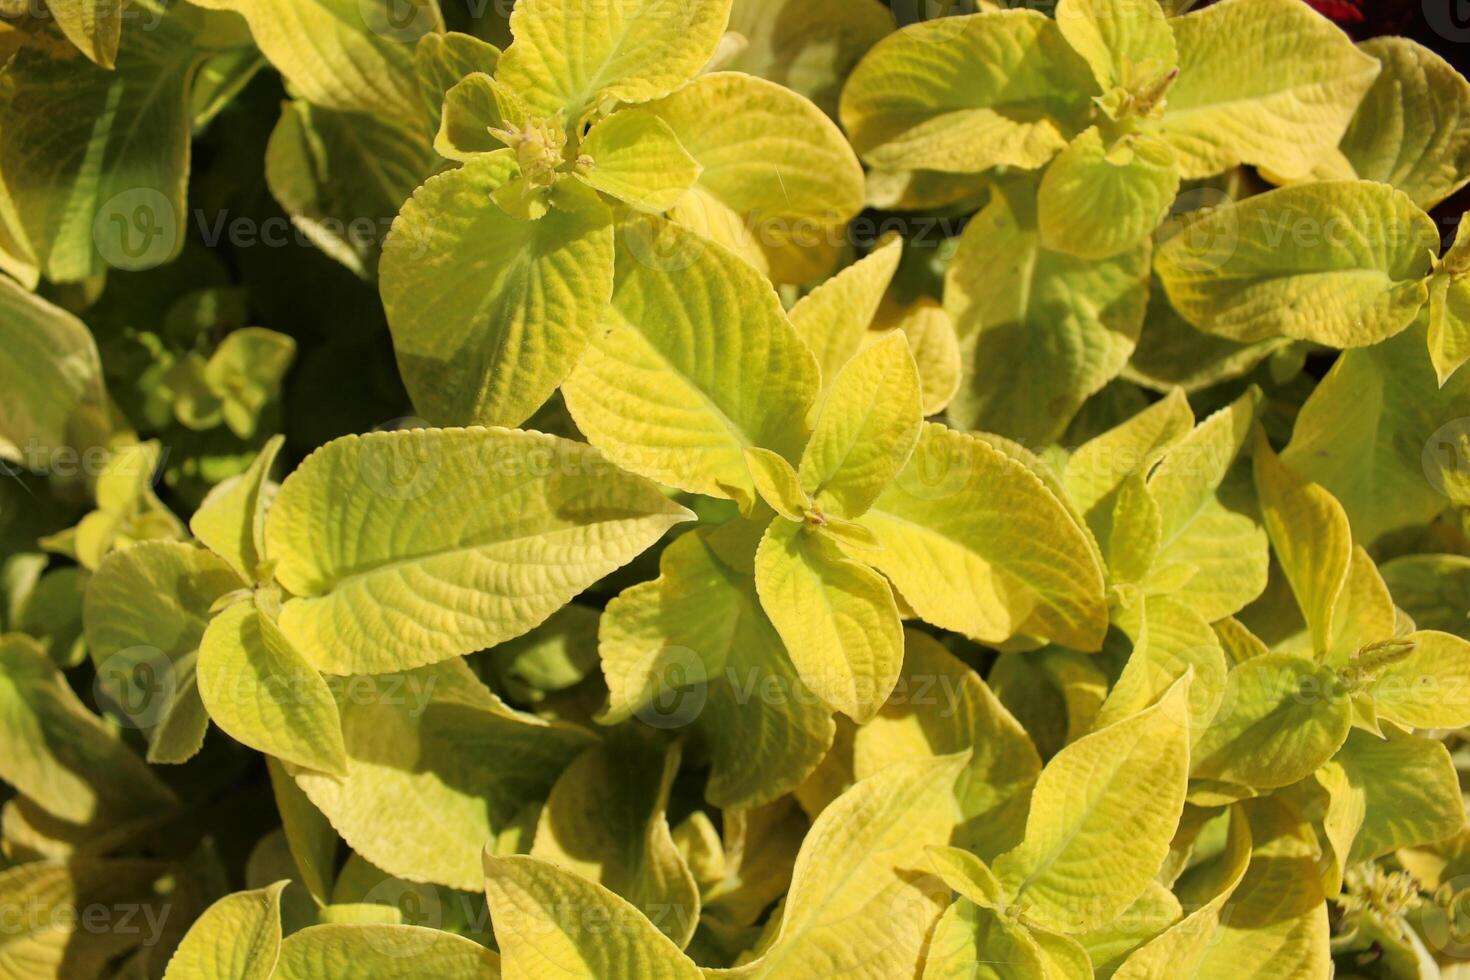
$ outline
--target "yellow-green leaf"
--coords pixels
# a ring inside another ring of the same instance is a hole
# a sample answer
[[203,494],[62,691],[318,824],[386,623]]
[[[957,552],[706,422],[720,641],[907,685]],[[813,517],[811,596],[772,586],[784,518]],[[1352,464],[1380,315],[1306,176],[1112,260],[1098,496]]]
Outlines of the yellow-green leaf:
[[1107,147],[1095,126],[1075,138],[1046,169],[1038,190],[1037,213],[1041,239],[1047,248],[1087,259],[1103,259],[1135,247],[1148,238],[1168,212],[1177,194],[1180,178],[1170,146],[1154,136],[1138,135],[1125,137]]
[[842,555],[805,524],[777,518],[766,532],[756,555],[755,580],[762,607],[780,635],[804,684],[827,704],[863,724],[877,712],[895,685],[903,660],[902,630],[891,588],[881,575],[864,565]]
[[187,980],[206,977],[216,980],[269,980],[274,974],[282,943],[282,930],[280,912],[281,894],[288,882],[280,881],[266,888],[233,893],[215,902],[194,922],[169,961],[163,980]]
[[498,857],[488,852],[484,856],[485,884],[495,936],[501,951],[503,975],[514,980],[561,980],[568,977],[635,977],[648,980],[701,980],[703,973],[639,909],[599,884],[531,856]]
[[1335,673],[1306,659],[1282,654],[1259,656],[1235,667],[1228,675],[1223,700],[1214,720],[1195,746],[1191,776],[1263,791],[1288,785],[1310,774],[1334,755],[1347,737],[1352,716],[1347,698],[1338,688]]
[[1161,6],[1152,0],[1060,0],[1056,10],[1056,23],[1067,41],[1088,63],[1098,84],[1105,93],[1118,85],[1131,92],[1155,82],[1177,66],[1178,57],[1173,33]]
[[541,406],[577,363],[603,323],[613,279],[613,233],[609,209],[598,203],[574,212],[555,210],[534,222],[511,217],[488,199],[517,172],[509,150],[467,162],[462,168],[428,179],[402,208],[382,249],[381,289],[400,369],[417,410],[432,421],[449,424],[518,425]]
[[821,407],[813,433],[800,462],[800,480],[819,508],[849,519],[860,517],[903,467],[916,446],[921,425],[921,396],[918,372],[905,336],[891,335],[851,358],[835,378]]
[[553,436],[510,430],[472,428],[408,430],[344,437],[318,450],[286,479],[267,517],[267,543],[280,583],[291,593],[279,617],[283,633],[315,668],[338,674],[390,672],[467,654],[525,633],[593,582],[631,560],[690,514],[643,479],[613,468],[595,449]]
[[380,924],[326,924],[309,927],[284,939],[274,980],[315,980],[349,976],[359,980],[409,980],[430,975],[438,980],[490,980],[500,975],[500,958],[495,953],[469,939],[435,929],[406,925]]
[[552,789],[540,814],[530,854],[576,873],[616,893],[637,908],[680,948],[688,944],[700,914],[700,892],[672,837],[666,814],[671,786],[679,768],[680,754],[676,745],[661,742],[661,735],[649,730],[627,729],[612,732],[604,743],[588,749],[568,766]]
[[201,0],[199,6],[236,12],[246,19],[257,46],[295,89],[311,103],[329,109],[385,114],[404,122],[421,122],[424,114],[414,66],[414,42],[425,34],[443,32],[443,21],[437,0],[414,1],[406,11],[394,11],[389,4],[359,3],[354,0]]
[[594,125],[581,144],[580,153],[591,161],[582,177],[589,185],[643,211],[659,213],[674,207],[700,175],[701,165],[682,147],[672,129],[659,117],[646,110],[632,108],[617,112]]
[[346,763],[338,708],[326,683],[282,633],[279,627],[251,602],[238,602],[215,617],[203,634],[198,655],[198,685],[201,698],[212,719],[231,737],[278,759],[323,772],[344,775]]
[[908,26],[876,44],[853,71],[843,92],[839,114],[860,156],[876,167],[897,170],[917,169],[965,173],[981,172],[1002,164],[1031,169],[1044,164],[1065,145],[1097,89],[1087,64],[1068,44],[1054,20],[1036,10],[1018,9],[923,21]]
[[1470,674],[1470,642],[1457,636],[1432,630],[1419,630],[1403,638],[1413,648],[1409,654],[1384,668],[1368,686],[1379,717],[1412,728],[1458,728],[1470,724]]
[[258,567],[265,558],[265,512],[270,490],[270,472],[284,442],[284,436],[277,435],[270,438],[244,473],[223,481],[211,490],[189,521],[190,530],[196,538],[225,560],[244,582],[259,581]]
[[1102,925],[1130,907],[1161,867],[1183,808],[1189,764],[1188,678],[1176,683],[1155,705],[1071,743],[1049,762],[1038,779],[1022,843],[997,859],[993,869],[1014,903],[1025,907],[1028,918],[1043,926],[1073,933]]
[[202,745],[208,721],[197,687],[197,651],[217,600],[245,586],[245,580],[211,552],[178,542],[149,541],[110,554],[91,577],[84,602],[83,617],[88,646],[97,672],[97,689],[129,724],[143,731],[149,744],[148,762],[181,763],[194,755]]
[[1347,582],[1353,547],[1349,521],[1340,504],[1322,487],[1305,479],[1280,460],[1259,429],[1254,452],[1254,473],[1264,522],[1277,557],[1310,629],[1314,650],[1320,656],[1326,652],[1334,634],[1333,614]]
[[969,222],[945,277],[945,309],[952,316],[961,344],[963,368],[962,387],[948,410],[951,418],[964,425],[1034,444],[1057,440],[1083,402],[1123,370],[1139,334],[1147,300],[1149,243],[1135,243],[1128,251],[1102,261],[1088,261],[1043,247],[1037,225],[1035,192],[1030,180],[1019,179],[1001,184],[988,206]]
[[563,768],[591,741],[591,735],[563,722],[550,722],[509,709],[479,681],[460,658],[402,674],[351,677],[331,685],[341,714],[347,761],[345,778],[286,764],[286,770],[352,849],[389,874],[470,891],[479,888],[481,852],[487,843],[526,817],[522,810],[544,799]]
[[1324,154],[1336,147],[1364,95],[1380,72],[1377,60],[1355,48],[1343,31],[1311,8],[1294,0],[1227,0],[1170,20],[1178,48],[1180,76],[1167,94],[1167,111],[1157,127],[1177,152],[1185,179],[1207,177],[1245,162],[1287,177],[1306,175]]
[[974,436],[926,422],[913,457],[860,521],[876,536],[883,549],[863,557],[891,580],[897,591],[922,619],[987,643],[999,643],[1021,633],[1048,639],[1079,649],[1098,649],[1106,627],[1102,564],[1084,530],[1078,526],[1061,502],[1027,466]]
[[812,501],[802,486],[801,479],[795,468],[783,457],[769,450],[754,447],[745,449],[745,457],[755,489],[760,498],[781,516],[790,521],[805,521],[807,512],[812,509]]
[[1158,250],[1155,266],[1172,306],[1198,329],[1244,343],[1281,335],[1341,348],[1372,345],[1396,334],[1411,323],[1428,297],[1424,283],[1439,236],[1434,224],[1403,192],[1369,181],[1328,181],[1285,187],[1216,209],[1189,223]]
[[1409,195],[1420,208],[1430,209],[1470,181],[1470,84],[1455,68],[1430,49],[1405,37],[1375,37],[1363,42],[1358,49],[1380,61],[1383,69],[1367,92],[1338,148],[1358,177],[1386,182]]
[[516,91],[539,114],[549,117],[560,113],[569,127],[580,123],[586,113],[610,102],[642,103],[661,97],[692,78],[713,55],[728,20],[730,0],[607,0],[595,4],[577,0],[528,0],[512,9],[509,26],[515,41],[502,53],[495,77]]
[[903,240],[896,235],[881,244],[870,253],[825,281],[799,300],[789,312],[791,322],[801,339],[817,358],[824,391],[829,389],[848,360],[860,349],[864,337],[877,315],[884,295],[898,267],[903,247]]
[[827,274],[848,238],[846,226],[865,204],[862,167],[838,127],[813,104],[779,85],[736,72],[718,72],[701,77],[647,107],[671,126],[683,147],[702,167],[699,179],[668,215],[672,220],[731,249],[778,283],[802,283]]
[[580,430],[616,463],[665,484],[696,493],[751,502],[755,496],[743,452],[746,447],[764,447],[795,460],[806,433],[804,420],[818,388],[817,367],[790,325],[769,282],[729,251],[659,218],[639,218],[621,226],[616,286],[607,335],[577,366],[562,391]]
[[633,717],[661,729],[690,728],[710,752],[711,770],[705,794],[717,806],[744,809],[767,803],[795,788],[821,762],[834,736],[830,712],[800,680],[780,639],[760,605],[750,571],[760,527],[755,524],[755,536],[745,546],[743,573],[717,556],[710,531],[682,535],[661,553],[658,579],[631,587],[610,602],[600,622],[600,654],[610,693],[609,722]]

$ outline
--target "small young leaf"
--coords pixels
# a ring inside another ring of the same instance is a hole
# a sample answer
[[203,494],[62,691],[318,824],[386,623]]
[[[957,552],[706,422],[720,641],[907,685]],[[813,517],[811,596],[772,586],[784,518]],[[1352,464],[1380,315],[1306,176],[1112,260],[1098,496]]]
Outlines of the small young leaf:
[[233,893],[215,902],[195,921],[169,961],[162,980],[187,980],[194,977],[209,977],[221,980],[269,980],[274,975],[282,941],[280,908],[281,894],[288,882],[280,881],[266,888]]
[[592,187],[643,211],[660,213],[673,208],[699,177],[702,167],[682,146],[667,123],[647,110],[626,109],[615,113],[594,125],[581,144],[581,152],[590,162],[582,178]]

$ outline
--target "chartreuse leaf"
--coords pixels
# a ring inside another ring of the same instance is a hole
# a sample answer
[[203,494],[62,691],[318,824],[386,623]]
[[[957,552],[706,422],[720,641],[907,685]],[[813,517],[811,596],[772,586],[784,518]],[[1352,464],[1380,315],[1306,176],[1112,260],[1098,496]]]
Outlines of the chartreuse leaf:
[[[906,335],[920,375],[923,416],[933,416],[945,410],[958,392],[961,380],[962,366],[958,338],[953,321],[938,301],[928,297],[921,297],[916,303],[892,317],[882,320],[883,326],[900,331]],[[871,337],[863,337],[866,343]]]
[[1105,94],[1119,86],[1132,94],[1155,83],[1177,67],[1178,58],[1173,33],[1161,7],[1145,0],[1061,0],[1056,9],[1056,24],[1071,47],[1087,61],[1098,84]]
[[318,905],[324,906],[333,900],[339,838],[327,819],[306,797],[277,759],[267,757],[267,769],[277,810],[281,819],[282,833],[295,875]]
[[77,824],[116,822],[166,809],[175,802],[173,794],[102,720],[87,710],[41,646],[22,634],[10,633],[0,638],[0,723],[0,777],[59,820]]
[[700,894],[694,879],[673,840],[666,816],[670,790],[681,757],[675,744],[662,742],[656,732],[629,728],[611,733],[604,743],[588,749],[568,766],[552,789],[539,817],[530,855],[555,863],[605,887],[632,903],[681,949],[690,941],[700,912]]
[[921,398],[919,376],[905,336],[893,334],[851,358],[838,374],[826,395],[812,435],[802,454],[799,471],[802,483],[818,508],[846,518],[859,518],[905,465],[917,442],[921,425]]
[[1036,940],[1027,928],[1001,911],[963,899],[949,907],[935,927],[923,967],[922,980],[1043,980],[1049,980],[1046,960]]
[[1351,863],[1370,860],[1399,849],[1444,840],[1464,829],[1466,819],[1455,770],[1445,746],[1437,740],[1388,729],[1383,740],[1362,731],[1353,731],[1334,760],[1344,769],[1349,793],[1361,799],[1363,817],[1345,860]]
[[[1251,863],[1219,916],[1220,923],[1194,974],[1195,980],[1230,980],[1244,976],[1268,976],[1304,980],[1326,980],[1331,974],[1328,915],[1318,868],[1320,849],[1315,833],[1294,808],[1276,798],[1241,803],[1249,819],[1252,843]],[[1183,889],[1187,903],[1194,900],[1188,889]],[[1219,875],[1208,875],[1212,885]]]
[[123,0],[46,0],[45,6],[63,33],[88,58],[103,68],[113,69],[119,46],[124,21]]
[[877,712],[895,685],[903,660],[902,628],[891,588],[881,575],[859,562],[846,557],[807,524],[777,518],[765,533],[755,557],[755,580],[761,605],[779,634],[804,684],[826,703],[862,724]]
[[602,324],[613,283],[613,236],[610,211],[597,201],[578,211],[555,210],[536,222],[512,217],[487,199],[517,174],[513,153],[506,149],[425,181],[401,210],[383,247],[381,291],[401,372],[418,411],[435,422],[516,425],[532,415],[571,370]]
[[426,33],[414,45],[414,67],[422,97],[431,121],[430,134],[438,131],[448,92],[462,80],[475,73],[493,73],[501,53],[495,45],[479,37],[454,31],[443,33]]
[[237,740],[285,762],[340,776],[346,775],[346,760],[337,705],[327,684],[292,645],[272,619],[252,602],[239,602],[215,616],[204,633],[198,653],[198,691],[210,716],[220,728]]
[[1158,250],[1154,266],[1174,308],[1199,329],[1245,343],[1281,335],[1341,348],[1369,346],[1394,335],[1411,323],[1428,297],[1424,283],[1439,237],[1433,223],[1404,193],[1370,181],[1328,181],[1281,188],[1216,209],[1188,224]]
[[211,490],[189,521],[190,530],[196,538],[225,560],[244,582],[260,581],[259,568],[265,557],[265,515],[270,489],[270,472],[285,440],[278,435],[270,438],[244,473],[223,481]]
[[1243,376],[1276,351],[1296,343],[1287,337],[1276,337],[1250,344],[1244,344],[1198,330],[1175,311],[1158,279],[1155,275],[1150,284],[1150,300],[1136,348],[1122,375],[1125,379],[1160,392],[1167,392],[1178,386],[1191,393]]
[[1358,177],[1386,182],[1406,193],[1421,208],[1430,209],[1470,181],[1470,83],[1438,54],[1416,42],[1404,37],[1376,37],[1363,42],[1358,48],[1378,60],[1383,69],[1366,94],[1338,148]]
[[562,769],[592,740],[588,734],[562,722],[549,722],[510,710],[476,678],[463,660],[457,659],[406,673],[352,677],[331,685],[340,710],[347,757],[347,775],[339,777],[286,764],[286,771],[354,851],[390,875],[472,891],[478,887],[481,849],[526,816],[521,810],[545,798]]
[[1349,664],[1353,656],[1364,647],[1393,637],[1399,630],[1398,614],[1388,589],[1371,558],[1361,546],[1354,545],[1343,587],[1332,615],[1333,631],[1325,658],[1327,665],[1340,668]]
[[1002,183],[986,208],[967,224],[946,276],[945,307],[953,319],[961,344],[964,370],[960,390],[949,409],[950,417],[965,425],[1031,443],[1045,443],[1059,437],[1082,403],[1121,371],[1133,349],[1143,319],[1147,297],[1149,245],[1145,242],[1107,260],[1089,261],[1045,248],[1038,230],[1034,192],[1031,182],[1021,179]]
[[413,3],[408,19],[394,13],[387,5],[359,4],[353,0],[201,0],[199,6],[236,12],[246,19],[258,48],[306,100],[327,109],[383,114],[404,122],[421,122],[424,115],[414,67],[414,41],[428,33],[443,32],[443,20],[436,0]]
[[716,61],[720,67],[772,80],[808,98],[830,116],[836,117],[841,86],[857,62],[872,45],[894,29],[890,12],[840,0],[735,0],[731,8],[729,30]]
[[745,449],[745,456],[756,491],[761,499],[781,516],[791,521],[804,521],[813,504],[806,490],[802,487],[801,478],[791,463],[777,453],[759,448]]
[[1172,206],[1179,187],[1179,175],[1170,146],[1156,137],[1143,134],[1124,137],[1108,147],[1096,127],[1091,127],[1071,142],[1048,167],[1038,188],[1037,215],[1041,239],[1047,248],[1088,259],[1104,259],[1133,248],[1148,238]]
[[705,795],[716,806],[745,809],[766,803],[794,789],[819,764],[832,742],[834,727],[828,711],[803,684],[758,599],[752,576],[754,540],[744,548],[744,569],[733,567],[715,552],[709,531],[682,535],[661,553],[658,579],[630,587],[609,603],[600,623],[600,655],[610,694],[608,722],[634,717],[662,729],[690,726],[711,756],[711,771]]
[[1150,885],[1136,901],[1116,919],[1100,928],[1079,934],[1077,938],[1086,951],[1093,965],[1094,975],[1104,980],[1112,976],[1125,959],[1135,950],[1162,932],[1181,918],[1183,913],[1180,902],[1169,889],[1156,881]]
[[1183,807],[1189,763],[1188,677],[1179,681],[1154,706],[1081,738],[1060,751],[1043,769],[1034,790],[1024,838],[1017,847],[996,859],[994,870],[1014,904],[1024,906],[1026,917],[1043,927],[1073,932],[1094,928],[1113,919],[1135,901],[1162,864]]
[[[949,897],[949,890],[926,878],[927,848],[947,841],[955,820],[947,800],[966,761],[962,755],[900,761],[853,786],[821,812],[802,844],[777,929],[758,958],[722,976],[743,979],[831,974],[873,978],[914,975],[922,961],[924,940]],[[875,930],[870,924],[881,919],[886,927]]]
[[1065,492],[1099,540],[1109,540],[1117,494],[1128,477],[1138,473],[1147,474],[1166,451],[1193,431],[1194,418],[1183,392],[1174,388],[1166,396],[1124,422],[1084,443],[1068,459],[1062,474]]
[[949,888],[970,901],[987,908],[1004,909],[1006,904],[1006,896],[1002,885],[982,859],[976,855],[957,846],[933,846],[928,851],[929,861]]
[[215,902],[194,922],[169,961],[163,980],[184,980],[195,977],[209,977],[221,980],[268,980],[274,975],[282,943],[282,929],[280,912],[281,894],[289,882],[279,881],[267,888],[233,893]]
[[736,72],[716,72],[699,78],[647,107],[672,127],[681,145],[702,167],[698,181],[668,214],[674,221],[728,247],[778,283],[801,283],[828,274],[847,239],[846,224],[864,207],[863,169],[838,127],[814,105],[780,85]]
[[110,554],[92,575],[84,601],[83,618],[87,643],[97,671],[97,689],[135,726],[142,729],[148,740],[148,762],[177,764],[193,756],[202,745],[208,721],[197,687],[197,662],[199,646],[217,600],[244,587],[247,582],[213,553],[179,542],[150,541]]
[[869,164],[882,169],[977,173],[1001,165],[1036,169],[1061,150],[1086,114],[1087,100],[1098,93],[1088,65],[1068,44],[1054,19],[1028,9],[980,13],[956,19],[940,18],[912,24],[876,44],[853,71],[841,96],[840,117],[857,151]]
[[621,231],[623,239],[660,244],[656,255],[633,247],[618,249],[616,286],[607,336],[582,359],[562,390],[578,428],[616,463],[659,482],[691,492],[753,502],[754,490],[743,452],[746,447],[764,447],[794,460],[805,438],[805,418],[819,386],[816,364],[792,329],[769,282],[728,251],[660,218],[636,218]]
[[48,454],[68,445],[82,451],[92,446],[89,436],[106,436],[106,397],[96,345],[87,327],[66,311],[29,292],[8,278],[0,278],[0,342],[7,354],[0,362],[0,386],[8,393],[0,410],[0,458],[40,468],[49,467]]
[[1470,641],[1470,557],[1450,554],[1406,555],[1385,563],[1379,569],[1396,605],[1407,613],[1421,629],[1437,630],[1457,635]]
[[1320,485],[1310,482],[1281,461],[1259,428],[1253,456],[1255,478],[1263,519],[1275,552],[1309,627],[1315,654],[1325,654],[1334,635],[1333,615],[1348,578],[1353,549],[1350,523],[1340,504]]
[[587,113],[611,102],[643,103],[661,97],[695,76],[713,55],[728,20],[730,0],[615,0],[594,4],[569,0],[532,0],[513,9],[509,25],[515,41],[502,54],[495,76],[523,97],[536,113],[548,117],[560,114],[569,126],[579,124]]
[[951,840],[988,860],[1018,844],[1024,831],[1031,791],[1042,764],[1029,735],[990,690],[982,678],[928,635],[906,630],[904,671],[888,701],[871,721],[857,730],[853,740],[853,773],[862,780],[903,759],[941,756],[969,750],[972,756],[956,781],[953,795],[960,822]]
[[1339,688],[1334,673],[1304,658],[1272,653],[1246,661],[1229,671],[1219,712],[1194,748],[1191,775],[1197,779],[1208,779],[1262,791],[1289,785],[1308,775],[1332,757],[1344,743],[1352,717],[1347,697]]
[[1305,176],[1324,154],[1336,147],[1361,100],[1379,73],[1378,61],[1355,48],[1339,28],[1312,9],[1288,0],[1229,0],[1170,20],[1178,49],[1179,79],[1167,92],[1167,109],[1157,129],[1175,148],[1183,176],[1189,180],[1221,173],[1240,163],[1256,165],[1284,177]]
[[846,363],[861,347],[865,335],[878,313],[882,299],[898,267],[903,247],[903,239],[895,236],[883,242],[868,255],[841,270],[798,301],[789,312],[790,321],[803,342],[816,355],[824,390],[830,388]]
[[284,482],[267,517],[267,542],[279,582],[290,591],[279,618],[284,635],[316,669],[338,674],[391,672],[466,654],[515,637],[534,627],[588,585],[631,560],[689,514],[645,480],[614,468],[589,446],[538,433],[474,428],[385,431],[335,440],[313,454]]
[[382,112],[352,112],[318,106],[299,98],[285,104],[267,145],[265,171],[270,191],[293,222],[312,243],[365,280],[374,279],[387,222],[425,179],[441,164],[418,117],[407,122]]
[[1365,350],[1344,352],[1304,403],[1281,459],[1307,478],[1325,487],[1346,509],[1357,542],[1371,548],[1384,532],[1428,523],[1450,503],[1445,491],[1463,463],[1463,450],[1456,441],[1454,420],[1465,415],[1466,400],[1470,398],[1470,374],[1458,372],[1439,388],[1426,350],[1424,328],[1417,324],[1393,339]]
[[531,856],[496,856],[488,851],[484,855],[485,884],[495,936],[501,952],[503,976],[523,980],[558,980],[565,977],[637,977],[652,980],[702,980],[703,972],[636,907],[599,884]]
[[1462,216],[1453,242],[1428,282],[1429,299],[1428,346],[1438,382],[1441,388],[1470,356],[1470,222]]
[[615,113],[594,125],[581,144],[580,152],[589,161],[581,178],[590,186],[644,211],[660,214],[674,206],[699,177],[702,167],[682,146],[671,128],[658,116],[646,110],[633,108]]
[[1109,573],[1114,583],[1136,583],[1146,577],[1158,554],[1162,537],[1161,513],[1142,473],[1135,473],[1125,479],[1119,488],[1111,521],[1106,557]]
[[454,82],[444,93],[441,121],[433,143],[436,152],[448,159],[467,162],[479,156],[506,148],[506,144],[491,131],[519,130],[526,122],[527,110],[520,96],[482,70],[468,74]]
[[1217,858],[1218,867],[1209,871],[1215,879],[1213,893],[1203,903],[1129,955],[1112,975],[1117,980],[1170,980],[1195,977],[1202,961],[1220,926],[1223,909],[1244,878],[1250,863],[1252,842],[1248,822],[1240,811],[1231,811],[1229,833],[1224,853]]
[[1228,479],[1238,454],[1251,433],[1262,393],[1253,387],[1234,402],[1205,419],[1165,454],[1149,477],[1148,488],[1159,508],[1162,534],[1159,551],[1149,576],[1143,583],[1144,590],[1166,592],[1187,603],[1208,622],[1236,613],[1262,592],[1266,585],[1269,561],[1267,534],[1254,519],[1241,511],[1239,487]]
[[469,939],[438,930],[408,925],[378,924],[322,924],[304,929],[284,939],[275,975],[276,980],[317,980],[324,977],[352,977],[364,980],[410,980],[415,977],[431,976],[445,980],[485,980],[499,975],[500,959],[497,954]]
[[1100,728],[1138,712],[1159,699],[1179,679],[1192,669],[1193,677],[1189,691],[1190,734],[1196,744],[1221,706],[1227,683],[1227,661],[1223,649],[1209,625],[1188,605],[1166,595],[1143,598],[1137,609],[1120,610],[1114,621],[1134,639],[1134,647],[1122,672],[1100,709],[1094,724]]
[[1470,723],[1470,656],[1470,642],[1455,635],[1431,630],[1420,630],[1403,637],[1400,656],[1389,655],[1389,661],[1367,685],[1378,717],[1412,728],[1458,728]]
[[134,25],[118,52],[114,71],[62,56],[42,45],[26,45],[11,58],[0,81],[0,173],[14,202],[21,236],[35,252],[46,277],[60,281],[84,280],[114,266],[125,269],[149,268],[173,258],[184,243],[189,147],[188,90],[195,67],[207,54],[201,32],[218,20],[191,5],[167,5],[156,0],[135,0],[128,14]]
[[1098,649],[1106,626],[1102,565],[1090,541],[1059,500],[1029,468],[979,438],[926,422],[913,456],[861,520],[883,547],[863,557],[888,578],[905,601],[923,620],[985,642],[998,643],[1020,634],[1042,637],[1078,649]]

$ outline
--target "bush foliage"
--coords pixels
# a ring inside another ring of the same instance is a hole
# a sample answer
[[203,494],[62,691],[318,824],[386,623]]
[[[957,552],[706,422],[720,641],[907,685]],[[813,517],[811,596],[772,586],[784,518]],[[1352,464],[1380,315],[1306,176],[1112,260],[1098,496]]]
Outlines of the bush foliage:
[[382,0],[0,0],[0,976],[188,980],[343,978],[1015,978],[1454,978],[1470,973],[1470,836],[1460,784],[1470,706],[1470,228],[1447,211],[1470,178],[1470,84],[1436,52],[1401,36],[1354,40],[1302,0],[1078,0],[945,11],[873,0],[521,0],[501,5]]

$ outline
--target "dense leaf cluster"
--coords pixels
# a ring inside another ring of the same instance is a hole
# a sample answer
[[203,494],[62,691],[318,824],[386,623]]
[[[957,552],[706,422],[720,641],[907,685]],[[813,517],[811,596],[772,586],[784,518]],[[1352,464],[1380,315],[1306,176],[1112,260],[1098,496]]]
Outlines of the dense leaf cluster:
[[530,0],[467,12],[422,0],[0,0],[0,977],[231,980],[331,978],[1018,978],[1455,978],[1470,970],[1470,830],[1460,786],[1470,708],[1470,229],[1431,218],[1470,180],[1470,83],[1428,47],[1397,36],[1354,42],[1302,0],[1062,0],[1045,10],[979,1],[947,17],[867,0]]

